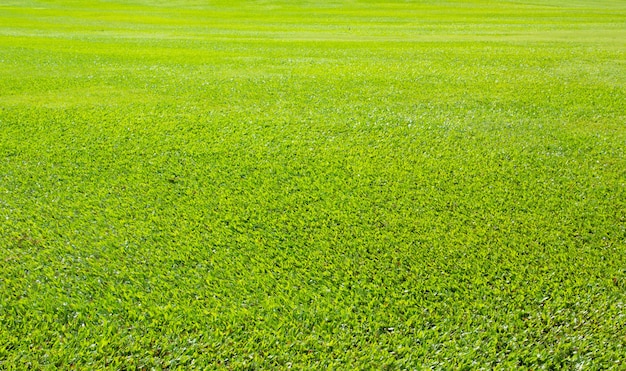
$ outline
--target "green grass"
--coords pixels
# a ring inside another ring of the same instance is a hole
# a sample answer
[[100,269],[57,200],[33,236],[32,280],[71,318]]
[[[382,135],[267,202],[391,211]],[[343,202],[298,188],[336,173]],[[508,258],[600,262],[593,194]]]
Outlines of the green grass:
[[286,369],[624,369],[626,350],[626,2],[614,0],[542,1],[209,1],[189,0],[81,1],[7,0],[0,2],[0,369],[160,369],[167,368]]

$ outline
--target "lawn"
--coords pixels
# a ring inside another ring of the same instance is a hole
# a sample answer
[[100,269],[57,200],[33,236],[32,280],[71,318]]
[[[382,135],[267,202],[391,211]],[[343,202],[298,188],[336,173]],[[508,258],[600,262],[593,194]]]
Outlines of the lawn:
[[626,2],[621,0],[451,1],[305,0],[301,1],[179,0],[0,0],[0,369],[418,369],[626,369]]

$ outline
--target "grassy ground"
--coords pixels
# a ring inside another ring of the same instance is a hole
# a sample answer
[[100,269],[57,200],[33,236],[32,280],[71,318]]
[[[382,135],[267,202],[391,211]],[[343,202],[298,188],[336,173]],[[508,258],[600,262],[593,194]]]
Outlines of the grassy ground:
[[626,6],[623,1],[431,1],[409,2],[351,1],[81,1],[5,0],[0,3],[0,369],[105,368],[255,368],[420,369],[424,368],[623,369],[626,343]]

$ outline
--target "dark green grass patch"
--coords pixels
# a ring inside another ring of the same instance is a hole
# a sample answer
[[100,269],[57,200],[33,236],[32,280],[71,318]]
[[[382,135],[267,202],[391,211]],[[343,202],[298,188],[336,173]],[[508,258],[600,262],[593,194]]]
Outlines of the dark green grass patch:
[[620,1],[522,2],[286,2],[114,1],[6,2],[0,5],[0,369],[292,368],[381,369],[622,369],[626,352],[626,99],[624,47],[626,8]]

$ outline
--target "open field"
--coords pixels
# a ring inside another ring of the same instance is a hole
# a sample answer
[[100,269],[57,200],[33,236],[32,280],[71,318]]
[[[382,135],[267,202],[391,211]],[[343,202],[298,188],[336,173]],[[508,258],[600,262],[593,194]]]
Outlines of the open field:
[[152,368],[299,369],[626,369],[626,2],[617,0],[455,1],[330,1],[0,0],[0,369],[148,369]]

